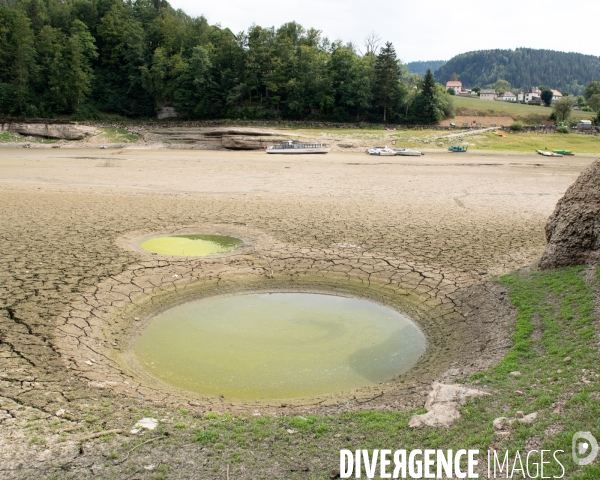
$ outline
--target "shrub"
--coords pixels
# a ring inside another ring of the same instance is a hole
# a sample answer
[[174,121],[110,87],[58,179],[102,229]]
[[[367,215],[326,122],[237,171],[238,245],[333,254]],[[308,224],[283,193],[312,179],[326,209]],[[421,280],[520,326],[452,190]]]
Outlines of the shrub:
[[523,123],[519,121],[515,121],[510,127],[511,130],[516,131],[522,131],[524,127]]
[[568,127],[564,126],[559,126],[558,128],[557,126],[556,132],[559,133],[566,134],[570,133],[570,131]]

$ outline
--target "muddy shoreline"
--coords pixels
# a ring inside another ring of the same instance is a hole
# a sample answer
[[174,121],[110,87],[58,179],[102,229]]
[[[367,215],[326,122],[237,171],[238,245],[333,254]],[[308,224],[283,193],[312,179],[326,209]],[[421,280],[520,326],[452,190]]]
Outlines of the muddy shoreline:
[[[1,463],[10,467],[25,454],[38,466],[77,450],[77,442],[63,442],[49,431],[44,448],[28,447],[27,422],[59,422],[64,429],[89,419],[88,406],[110,405],[115,411],[102,428],[131,427],[135,409],[184,407],[196,411],[278,415],[305,412],[333,414],[355,410],[420,408],[433,380],[456,381],[499,361],[509,344],[508,327],[513,320],[505,293],[493,281],[495,276],[535,264],[545,246],[543,227],[557,200],[593,157],[547,160],[529,156],[473,155],[449,162],[447,155],[427,155],[427,162],[401,159],[375,165],[362,154],[338,153],[318,158],[274,159],[258,153],[160,150],[32,150],[0,149],[0,239],[3,245],[0,263],[0,397]],[[206,292],[223,293],[255,288],[336,291],[365,297],[396,308],[424,328],[433,348],[429,366],[402,382],[313,405],[235,405],[225,399],[192,399],[149,388],[109,355],[116,334],[125,335],[129,326],[115,320],[119,314],[146,311],[148,316],[158,307],[145,299],[161,299],[163,306]],[[137,251],[131,242],[135,236],[186,230],[230,234],[246,240],[247,248],[219,257],[200,259],[165,258]]]

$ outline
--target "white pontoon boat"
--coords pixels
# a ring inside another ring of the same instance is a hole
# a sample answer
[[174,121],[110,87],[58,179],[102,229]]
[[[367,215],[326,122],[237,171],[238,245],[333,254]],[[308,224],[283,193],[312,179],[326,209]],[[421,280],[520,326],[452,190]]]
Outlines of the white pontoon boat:
[[302,143],[290,140],[286,140],[279,144],[272,145],[267,147],[266,152],[270,154],[327,154],[330,150],[329,145],[318,143]]

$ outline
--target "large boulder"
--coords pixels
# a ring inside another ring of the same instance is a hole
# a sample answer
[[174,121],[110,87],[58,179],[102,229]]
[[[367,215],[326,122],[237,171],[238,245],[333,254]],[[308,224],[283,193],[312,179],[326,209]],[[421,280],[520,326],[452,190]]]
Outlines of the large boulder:
[[571,265],[594,264],[600,262],[600,160],[597,160],[587,168],[569,188],[557,204],[556,208],[546,224],[546,237],[548,244],[540,262],[540,269],[548,269]]
[[55,124],[33,123],[13,123],[7,125],[5,129],[10,132],[27,136],[32,136],[57,139],[74,140],[81,140],[89,136],[93,136],[101,132],[95,127],[84,126],[71,124]]

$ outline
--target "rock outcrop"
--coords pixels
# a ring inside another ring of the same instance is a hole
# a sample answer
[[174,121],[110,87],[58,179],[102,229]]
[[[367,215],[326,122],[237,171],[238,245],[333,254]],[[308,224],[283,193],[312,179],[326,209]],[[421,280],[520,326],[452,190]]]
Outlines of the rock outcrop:
[[157,138],[174,142],[200,145],[217,149],[240,150],[263,150],[267,144],[276,143],[286,139],[285,135],[278,132],[271,132],[263,130],[236,128],[204,128],[182,127],[175,127],[171,128],[164,128],[149,130],[148,133],[157,137]]
[[482,391],[468,388],[460,385],[435,383],[434,384],[424,407],[428,410],[425,414],[415,415],[409,420],[408,428],[421,428],[427,426],[448,426],[460,417],[460,408],[465,404],[468,399],[488,394]]
[[101,133],[98,129],[94,127],[71,124],[55,124],[33,123],[11,123],[2,125],[2,131],[7,131],[11,133],[23,135],[56,139],[73,140],[81,140],[89,136],[92,136]]
[[548,243],[539,265],[540,269],[549,269],[572,265],[592,264],[600,262],[600,160],[597,160],[587,168],[569,188],[557,204],[556,208],[546,224],[546,238]]

